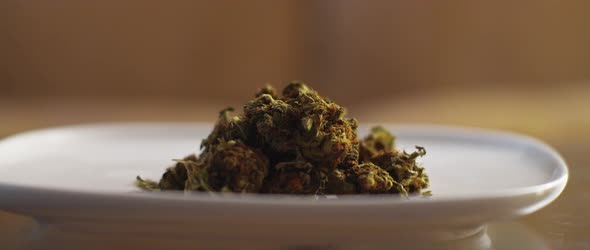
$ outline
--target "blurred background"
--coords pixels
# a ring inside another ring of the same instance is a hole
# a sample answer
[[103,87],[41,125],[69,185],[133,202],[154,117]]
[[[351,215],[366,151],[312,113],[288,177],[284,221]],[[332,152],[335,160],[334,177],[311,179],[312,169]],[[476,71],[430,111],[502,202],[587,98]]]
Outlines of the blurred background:
[[[0,124],[9,133],[24,128],[109,120],[212,120],[218,110],[230,105],[240,107],[263,83],[272,83],[279,87],[294,79],[305,81],[325,95],[348,107],[351,114],[362,119],[380,121],[454,123],[476,126],[499,127],[541,133],[556,126],[580,129],[590,125],[588,117],[583,115],[587,104],[590,75],[590,1],[557,2],[548,0],[511,2],[435,1],[404,2],[392,1],[178,1],[164,4],[160,1],[25,1],[7,0],[0,4],[0,111],[7,115]],[[576,130],[564,130],[559,133],[580,133]]]
[[271,83],[280,88],[291,80],[302,80],[345,107],[362,122],[386,122],[454,124],[510,130],[539,137],[561,150],[572,167],[572,181],[563,198],[528,221],[541,229],[547,228],[546,236],[555,244],[568,244],[567,238],[583,237],[578,224],[552,223],[558,220],[575,221],[576,202],[568,201],[568,190],[579,188],[590,178],[579,174],[590,162],[584,155],[589,149],[590,120],[590,1],[351,1],[141,1],[137,0],[115,1],[27,1],[5,0],[0,2],[0,137],[30,129],[67,124],[103,121],[213,121],[218,111],[228,106],[238,107],[251,98],[254,91],[265,83]]

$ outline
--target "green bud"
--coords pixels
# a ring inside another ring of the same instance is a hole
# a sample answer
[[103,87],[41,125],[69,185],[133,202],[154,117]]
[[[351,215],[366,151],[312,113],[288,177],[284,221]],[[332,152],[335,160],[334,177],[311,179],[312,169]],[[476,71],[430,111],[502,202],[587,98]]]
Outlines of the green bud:
[[239,192],[295,194],[346,194],[365,193],[369,194],[388,193],[428,193],[421,190],[428,187],[428,177],[421,166],[416,163],[416,159],[425,155],[425,149],[418,146],[416,152],[409,153],[396,151],[394,147],[395,137],[382,127],[374,127],[366,138],[359,141],[357,134],[358,123],[356,119],[347,117],[345,109],[317,92],[302,82],[291,82],[283,89],[281,97],[269,84],[255,92],[255,98],[244,105],[242,114],[232,115],[233,108],[228,108],[221,111],[211,133],[201,143],[202,152],[198,155],[190,155],[166,170],[158,183],[137,177],[135,185],[146,190],[174,190],[216,192]]
[[417,157],[425,156],[426,152],[423,147],[416,147],[417,151],[410,154],[404,151],[386,151],[374,156],[370,161],[388,172],[393,177],[396,182],[400,184],[403,189],[400,192],[412,193],[428,187],[429,183],[428,175],[425,173],[424,168],[419,165],[416,161]]
[[244,144],[232,141],[218,145],[216,150],[212,154],[207,170],[208,174],[207,184],[215,191],[230,190],[234,192],[259,192],[262,188],[264,178],[268,175],[269,167],[269,162],[266,156],[260,152],[249,147]]
[[264,189],[264,193],[300,194],[315,194],[320,187],[320,173],[314,170],[314,166],[310,163],[301,159],[289,162],[281,162],[275,165],[274,170],[275,170],[269,177],[265,185]]
[[359,165],[354,166],[345,172],[351,180],[352,179],[357,184],[357,188],[360,193],[388,193],[394,185],[394,181],[387,171],[384,170],[374,164],[370,163],[364,163]]
[[371,158],[377,155],[386,151],[391,151],[394,147],[395,137],[388,131],[381,126],[377,126],[372,128],[369,135],[365,139],[361,141],[360,146],[360,151],[361,161],[370,161]]

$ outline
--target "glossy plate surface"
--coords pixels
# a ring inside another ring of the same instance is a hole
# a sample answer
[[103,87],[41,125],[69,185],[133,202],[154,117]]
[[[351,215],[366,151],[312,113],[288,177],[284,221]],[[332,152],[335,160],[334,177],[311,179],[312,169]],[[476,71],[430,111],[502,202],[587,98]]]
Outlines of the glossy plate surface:
[[[328,239],[349,234],[358,238],[358,231],[374,232],[366,237],[381,237],[384,229],[403,228],[410,234],[408,228],[467,228],[461,233],[468,234],[486,222],[526,215],[546,206],[560,194],[567,182],[568,170],[563,160],[553,149],[534,139],[516,134],[468,128],[415,125],[399,126],[385,126],[397,136],[397,147],[410,151],[417,145],[425,147],[428,153],[421,161],[430,177],[433,197],[413,197],[406,199],[393,196],[374,196],[360,195],[333,199],[264,195],[235,195],[211,196],[203,194],[161,193],[141,193],[132,185],[136,175],[157,180],[171,161],[197,151],[201,140],[211,131],[213,124],[173,123],[113,123],[64,127],[30,132],[10,137],[0,142],[0,209],[33,216],[43,223],[58,225],[62,230],[93,233],[113,232],[124,229],[139,235],[158,232],[158,235],[200,233],[214,237],[217,232],[232,233],[248,239],[270,233],[294,236],[306,235]],[[453,237],[437,231],[430,236],[441,238]],[[360,127],[360,137],[365,135],[368,127]],[[157,230],[146,226],[158,222]]]

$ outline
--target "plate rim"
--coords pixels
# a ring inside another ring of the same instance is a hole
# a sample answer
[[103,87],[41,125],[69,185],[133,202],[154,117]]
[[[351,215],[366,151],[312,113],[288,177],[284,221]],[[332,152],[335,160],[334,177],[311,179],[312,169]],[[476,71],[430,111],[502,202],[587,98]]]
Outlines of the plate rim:
[[[560,188],[556,197],[565,189],[569,176],[569,169],[563,157],[551,146],[540,140],[524,134],[493,129],[455,125],[426,124],[422,123],[381,123],[380,125],[393,130],[404,130],[404,133],[423,131],[450,136],[462,135],[465,139],[471,135],[477,135],[481,139],[488,140],[492,139],[531,146],[549,156],[551,160],[555,162],[558,173],[549,180],[543,183],[530,186],[480,191],[476,193],[462,193],[437,197],[436,194],[429,198],[402,199],[385,195],[345,195],[340,199],[300,199],[304,196],[264,194],[249,194],[214,196],[199,193],[188,195],[178,192],[143,193],[137,192],[109,192],[94,190],[75,190],[64,188],[43,187],[0,182],[0,193],[22,191],[57,194],[91,196],[98,198],[123,198],[157,200],[205,202],[228,204],[252,204],[281,206],[283,205],[292,206],[296,205],[331,206],[386,205],[400,204],[449,203],[501,199],[531,194]],[[0,146],[15,139],[63,130],[80,129],[104,129],[108,127],[114,127],[119,128],[139,126],[146,127],[158,127],[169,126],[189,128],[204,127],[212,128],[213,123],[207,122],[170,122],[136,121],[134,122],[107,122],[78,124],[53,127],[28,131],[16,134],[0,139]],[[365,123],[361,127],[370,127],[378,124],[372,123]],[[348,199],[352,197],[361,199]],[[314,197],[310,195],[306,197]]]

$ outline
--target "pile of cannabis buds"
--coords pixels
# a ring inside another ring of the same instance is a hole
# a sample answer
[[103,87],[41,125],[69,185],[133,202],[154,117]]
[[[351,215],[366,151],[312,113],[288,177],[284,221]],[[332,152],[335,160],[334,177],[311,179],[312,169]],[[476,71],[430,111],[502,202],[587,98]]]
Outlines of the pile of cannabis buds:
[[190,155],[181,160],[176,160],[176,165],[167,169],[159,182],[147,180],[137,177],[136,186],[148,190],[174,190],[220,192],[272,193],[283,194],[401,194],[418,193],[428,186],[428,177],[421,166],[416,163],[416,158],[425,155],[425,149],[418,146],[416,152],[408,153],[394,149],[394,136],[380,126],[372,128],[369,135],[361,140],[357,140],[357,120],[346,118],[344,108],[323,97],[303,83],[291,82],[284,88],[281,98],[270,85],[261,89],[255,94],[256,98],[245,105],[242,114],[230,117],[231,108],[221,111],[219,118],[211,134],[202,141],[200,156]]

